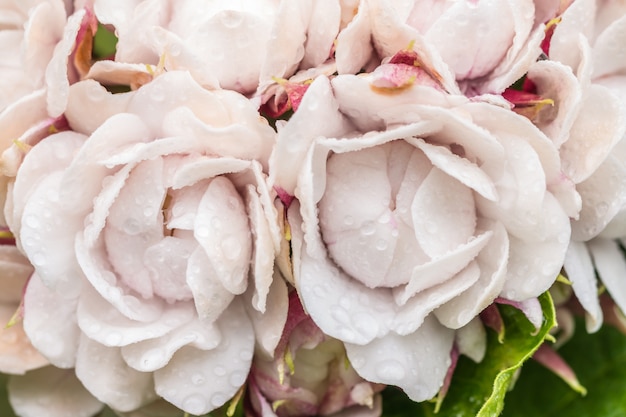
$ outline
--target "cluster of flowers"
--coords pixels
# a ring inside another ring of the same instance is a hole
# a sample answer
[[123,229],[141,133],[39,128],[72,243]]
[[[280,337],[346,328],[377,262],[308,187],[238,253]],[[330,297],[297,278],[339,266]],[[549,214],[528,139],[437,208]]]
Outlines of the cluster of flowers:
[[[12,405],[21,416],[93,416],[106,404],[121,415],[204,414],[240,397],[249,416],[329,415],[378,416],[381,412],[380,392],[385,385],[399,386],[414,402],[430,399],[447,386],[459,354],[480,362],[485,355],[485,330],[479,314],[496,302],[514,304],[532,318],[540,308],[537,297],[549,289],[563,270],[587,316],[587,331],[596,331],[603,323],[596,271],[618,306],[626,312],[626,268],[621,249],[626,227],[626,3],[607,0],[408,1],[372,0],[176,0],[1,0],[0,5],[0,176],[3,234],[0,249],[0,320],[10,325],[0,333],[0,372],[16,374],[8,384]],[[98,56],[92,48],[102,30],[118,37],[114,56]]]

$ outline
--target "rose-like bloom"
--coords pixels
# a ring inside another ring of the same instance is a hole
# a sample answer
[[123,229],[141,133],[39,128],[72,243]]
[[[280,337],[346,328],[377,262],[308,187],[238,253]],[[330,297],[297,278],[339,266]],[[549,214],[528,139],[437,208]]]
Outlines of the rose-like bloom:
[[460,0],[443,2],[431,1],[410,1],[399,4],[384,0],[368,0],[368,5],[371,22],[371,36],[377,51],[383,57],[389,57],[413,42],[418,46],[421,63],[440,79],[447,90],[453,92],[462,91],[469,95],[501,92],[526,73],[528,67],[541,53],[540,44],[544,36],[543,18],[558,6],[558,1],[509,0],[497,2]]
[[381,398],[377,393],[384,387],[364,381],[346,362],[345,349],[340,341],[327,337],[314,323],[304,311],[295,291],[290,294],[289,314],[284,332],[273,357],[268,356],[260,352],[255,357],[249,381],[249,398],[248,415],[265,417],[310,416],[347,416],[352,415],[378,417],[381,413]]
[[582,200],[582,207],[579,217],[572,221],[572,241],[565,260],[565,268],[577,297],[587,312],[587,329],[591,332],[598,330],[603,322],[602,311],[598,298],[597,281],[594,266],[607,288],[622,308],[626,310],[626,288],[621,277],[626,268],[619,246],[612,239],[626,236],[623,210],[626,205],[626,168],[623,162],[626,155],[626,143],[623,138],[626,131],[626,61],[621,58],[621,42],[626,39],[626,7],[620,3],[589,0],[577,0],[570,5],[560,17],[550,41],[544,47],[549,59],[535,63],[528,72],[535,93],[542,98],[552,100],[554,105],[543,108],[535,115],[534,122],[558,146],[564,173],[575,183]]
[[120,3],[96,0],[93,7],[100,22],[114,26],[119,39],[114,62],[102,62],[93,69],[102,77],[105,70],[132,69],[127,64],[157,64],[161,60],[166,69],[187,69],[202,85],[234,90],[244,93],[253,93],[260,84],[270,83],[273,77],[289,77],[299,69],[319,66],[330,58],[334,42],[340,30],[350,22],[355,2],[334,0],[321,2],[308,0],[295,2],[275,0],[249,1],[245,2],[184,0],[137,0]]
[[[117,410],[130,411],[161,397],[189,413],[202,414],[224,404],[243,385],[251,363],[255,340],[270,352],[279,340],[287,309],[286,286],[279,280],[273,280],[273,261],[279,242],[275,213],[265,181],[264,168],[276,134],[246,98],[232,91],[204,91],[185,71],[164,74],[135,92],[112,95],[93,79],[71,85],[66,117],[72,130],[51,135],[32,148],[24,158],[11,189],[6,213],[11,229],[36,271],[25,292],[24,327],[34,346],[55,366],[75,369],[76,375],[92,395]],[[254,328],[257,318],[264,312],[264,327]]]
[[[557,149],[531,122],[506,108],[440,92],[421,69],[403,64],[389,64],[366,76],[339,75],[330,82],[321,76],[312,83],[294,116],[281,128],[271,164],[270,181],[288,203],[290,195],[296,195],[287,212],[293,236],[292,242],[295,283],[307,312],[324,333],[344,341],[349,359],[359,375],[370,381],[400,386],[413,400],[420,401],[433,397],[441,385],[448,368],[455,333],[498,297],[516,301],[532,300],[551,286],[560,270],[570,235],[569,218],[552,189],[573,194],[571,183],[561,174]],[[415,82],[398,85],[401,79]]]

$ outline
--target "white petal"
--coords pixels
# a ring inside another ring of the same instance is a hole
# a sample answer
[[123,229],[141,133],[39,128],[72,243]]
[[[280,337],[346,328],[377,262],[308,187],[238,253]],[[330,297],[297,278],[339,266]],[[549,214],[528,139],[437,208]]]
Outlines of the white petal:
[[201,415],[221,406],[237,392],[245,381],[250,369],[254,346],[254,333],[251,323],[240,303],[235,301],[221,316],[217,323],[222,335],[222,340],[219,346],[212,350],[201,350],[191,347],[184,347],[177,351],[167,366],[155,372],[154,376],[157,393],[163,398],[190,414]]
[[210,182],[204,195],[200,201],[197,214],[194,223],[194,236],[200,245],[204,249],[213,268],[222,284],[226,289],[234,294],[240,294],[245,292],[252,250],[251,233],[244,202],[231,181],[223,176],[215,178]]
[[[24,329],[34,347],[55,366],[63,368],[69,368],[74,366],[80,335],[80,331],[76,322],[76,312],[77,300],[58,293],[45,286],[35,273],[29,281],[24,300]],[[54,310],[49,309],[51,305],[56,306]]]
[[480,269],[480,279],[466,291],[437,309],[435,314],[441,323],[447,327],[457,329],[467,324],[484,309],[491,304],[501,291],[507,278],[507,262],[509,254],[509,245],[507,233],[502,224],[496,223],[487,226],[493,233],[491,238],[485,247],[477,256],[477,262]]
[[605,239],[595,239],[588,243],[588,248],[591,253],[596,270],[600,278],[615,302],[623,312],[626,311],[626,280],[623,279],[626,274],[626,262],[622,251],[615,240]]
[[[270,160],[272,168],[269,181],[271,185],[280,187],[290,195],[294,195],[296,184],[297,173],[300,169],[304,158],[310,145],[317,136],[335,137],[346,133],[348,125],[345,119],[338,109],[338,105],[332,93],[330,83],[326,77],[318,77],[309,87],[301,103],[298,111],[294,113],[289,122],[279,131],[275,148]],[[324,120],[324,123],[317,123],[316,120]]]
[[475,261],[472,261],[463,269],[449,279],[439,284],[419,292],[410,298],[404,305],[400,306],[391,326],[392,330],[400,335],[406,335],[412,333],[421,326],[424,318],[436,309],[473,286],[477,282],[480,277],[480,269]]
[[579,219],[572,222],[572,238],[577,241],[588,241],[606,229],[610,234],[611,230],[606,227],[622,208],[626,202],[626,169],[622,159],[611,154],[588,179],[576,185],[581,196],[583,204]]
[[16,413],[23,417],[39,417],[43,416],[54,417],[91,417],[100,411],[104,405],[90,394],[76,377],[73,370],[60,369],[53,366],[49,366],[18,377],[12,377],[7,385],[11,405]]
[[143,322],[153,321],[162,314],[164,301],[157,298],[146,299],[140,298],[117,277],[108,261],[105,248],[100,246],[93,248],[87,248],[81,235],[77,235],[75,249],[76,256],[87,279],[93,288],[99,293],[101,297],[114,307],[122,314],[132,320]]
[[[23,374],[28,371],[42,367],[50,363],[40,353],[35,350],[25,332],[21,323],[17,323],[9,327],[4,327],[0,329],[0,372],[7,374]],[[18,304],[0,304],[0,323],[8,324],[18,308]]]
[[543,236],[543,239],[523,237],[519,238],[514,235],[510,234],[509,246],[510,254],[507,269],[507,278],[501,296],[514,301],[521,301],[538,296],[545,291],[553,284],[561,269],[569,241],[570,233],[569,220],[560,205],[551,194],[546,194],[543,206],[541,219],[530,231],[529,235]]
[[404,336],[399,336],[394,333],[390,333],[365,345],[346,343],[346,350],[351,363],[357,373],[367,380],[373,382],[399,386],[414,401],[423,401],[431,398],[436,395],[442,384],[451,362],[450,355],[454,338],[454,331],[441,326],[434,317],[427,317],[421,327],[414,333]]
[[422,140],[414,140],[415,145],[423,151],[433,165],[489,200],[494,201],[498,199],[498,195],[494,183],[483,170],[468,160],[460,157],[454,154],[446,147],[429,144]]
[[64,111],[67,104],[69,85],[69,81],[67,77],[68,71],[68,60],[74,49],[78,33],[81,27],[83,19],[86,15],[86,10],[79,10],[68,18],[62,40],[57,44],[52,58],[46,70],[46,82],[48,90],[48,112],[53,117],[59,117]]
[[477,363],[481,362],[485,356],[487,345],[487,336],[485,328],[480,318],[476,317],[464,326],[458,329],[455,334],[455,342],[460,354],[462,354],[468,357]]
[[245,296],[247,301],[245,305],[247,313],[251,320],[255,332],[257,345],[266,352],[269,356],[274,356],[274,351],[281,338],[287,318],[288,308],[288,288],[281,274],[277,271],[274,273],[267,297],[266,304],[266,308],[262,311],[256,308],[254,301],[255,294],[249,288]]
[[193,317],[168,333],[160,337],[153,338],[130,344],[122,347],[122,355],[127,364],[138,371],[147,372],[155,371],[166,366],[176,352],[185,346],[190,346],[202,350],[210,350],[215,348],[221,343],[222,339],[220,332],[214,324],[197,318]]
[[152,374],[139,372],[131,368],[124,362],[119,347],[107,347],[96,342],[84,335],[81,339],[77,357],[75,372],[78,378],[89,392],[101,401],[115,409],[122,411],[130,411],[150,402],[155,399]]
[[572,287],[578,301],[587,312],[586,316],[587,332],[594,333],[599,330],[602,325],[603,316],[598,295],[598,287],[595,273],[589,252],[584,242],[571,241],[565,256],[564,266],[567,277],[572,283]]
[[429,173],[415,194],[411,208],[416,237],[425,253],[433,258],[439,257],[468,242],[473,235],[476,225],[476,216],[474,198],[471,190],[456,180],[437,168],[433,168]]
[[217,277],[212,265],[205,252],[202,248],[198,247],[191,255],[188,262],[186,277],[187,283],[192,292],[196,309],[200,317],[210,322],[212,322],[218,318],[234,298],[234,294],[226,289]]
[[319,235],[315,236],[306,236],[306,242],[300,228],[302,220],[298,212],[298,204],[294,202],[290,207],[288,216],[292,232],[292,244],[295,282],[304,306],[315,322],[326,334],[347,342],[363,344],[368,343],[378,336],[386,334],[394,313],[393,308],[394,302],[389,289],[370,289],[348,276],[340,270],[325,256],[321,258],[311,256],[308,251],[308,240],[320,239]]
[[84,80],[70,86],[67,107],[65,115],[70,125],[74,131],[89,135],[92,133],[110,117],[114,115],[125,111],[131,98],[136,93],[127,93],[113,94],[108,92],[105,87],[93,80]]
[[626,105],[606,87],[594,84],[589,87],[584,98],[580,112],[570,131],[569,139],[561,146],[560,153],[563,163],[563,170],[576,184],[588,178],[605,159],[615,144],[623,137],[626,130]]
[[147,322],[138,321],[127,317],[122,314],[92,289],[87,287],[81,295],[76,314],[80,328],[88,337],[106,346],[122,346],[148,339],[161,336],[189,321],[194,315],[193,305],[189,302],[179,302],[166,306],[160,315]]
[[[439,285],[452,278],[463,269],[480,254],[489,243],[493,236],[492,231],[486,231],[453,250],[419,266],[415,266],[412,271],[410,280],[405,287],[397,287],[392,290],[396,301],[400,305],[404,304],[411,297],[420,292]],[[501,243],[501,239],[496,239]]]

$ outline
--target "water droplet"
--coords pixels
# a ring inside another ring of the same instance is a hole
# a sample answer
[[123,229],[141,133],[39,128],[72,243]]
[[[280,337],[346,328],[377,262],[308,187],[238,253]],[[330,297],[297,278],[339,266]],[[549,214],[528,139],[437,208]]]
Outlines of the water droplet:
[[376,243],[376,249],[382,251],[386,250],[388,246],[388,242],[387,241],[383,239],[379,239]]
[[253,356],[253,352],[249,350],[242,350],[239,355],[240,359],[244,361],[249,361],[251,360]]
[[[229,397],[224,394],[219,392],[214,394],[211,398],[211,404],[215,407],[219,407],[225,403],[228,399],[228,398]],[[196,413],[194,414],[198,414],[200,413]]]
[[237,388],[241,386],[242,386],[245,381],[246,377],[245,375],[239,372],[235,372],[230,376],[229,381],[232,386]]
[[220,366],[216,366],[213,371],[215,375],[219,376],[223,376],[226,374],[226,370],[224,367]]
[[395,360],[387,360],[382,362],[378,365],[376,373],[380,379],[386,382],[391,382],[398,381],[402,380],[405,376],[405,370],[403,365],[399,362]]
[[46,263],[46,257],[43,252],[36,252],[36,253],[32,255],[31,260],[32,264],[36,267],[41,267],[45,265]]
[[342,324],[349,324],[350,322],[350,317],[347,311],[343,308],[339,306],[333,306],[331,309],[331,316],[338,322]]
[[244,16],[243,14],[236,11],[231,10],[227,10],[222,12],[220,18],[221,22],[226,28],[233,29],[240,27],[242,25]]
[[31,228],[38,228],[40,225],[39,219],[34,215],[30,215],[26,217],[25,222],[26,225]]
[[197,373],[193,375],[192,374],[191,380],[194,385],[201,385],[205,383],[206,379],[203,374]]
[[362,226],[361,231],[361,233],[366,236],[368,236],[374,234],[376,229],[374,224],[371,222],[367,222]]
[[149,217],[153,216],[154,212],[154,210],[150,207],[146,207],[145,209],[144,207],[143,213],[145,217]]
[[198,415],[204,414],[207,410],[207,402],[204,397],[198,394],[194,394],[184,399],[182,405],[182,409],[186,412],[191,414]]
[[123,338],[121,333],[114,331],[112,331],[106,336],[105,341],[105,345],[110,346],[119,346],[121,343]]
[[125,233],[129,235],[136,235],[141,231],[141,227],[139,223],[136,219],[132,218],[128,218],[123,224],[122,228]]
[[344,223],[346,226],[350,226],[354,224],[354,220],[352,216],[348,215],[344,217]]

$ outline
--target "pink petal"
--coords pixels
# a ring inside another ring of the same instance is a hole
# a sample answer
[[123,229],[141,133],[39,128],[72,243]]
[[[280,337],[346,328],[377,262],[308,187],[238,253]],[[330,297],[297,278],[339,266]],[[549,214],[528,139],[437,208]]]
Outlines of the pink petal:
[[603,315],[598,296],[598,286],[594,268],[589,251],[583,242],[571,241],[565,257],[564,266],[568,278],[572,283],[572,287],[577,299],[586,311],[586,328],[589,333],[593,333],[599,330],[603,321]]
[[455,345],[458,349],[459,353],[468,357],[477,363],[481,363],[485,356],[487,348],[487,336],[486,331],[481,321],[477,316],[464,326],[458,329],[455,333]]

